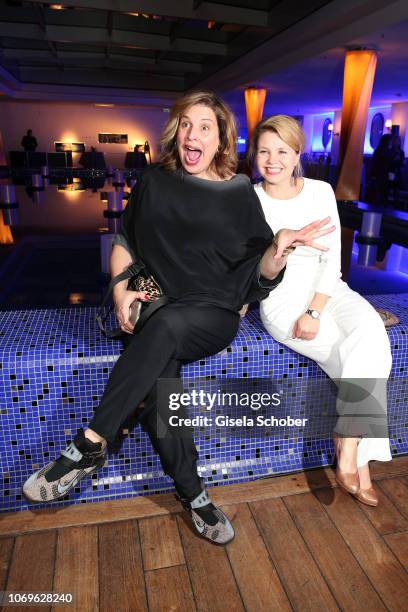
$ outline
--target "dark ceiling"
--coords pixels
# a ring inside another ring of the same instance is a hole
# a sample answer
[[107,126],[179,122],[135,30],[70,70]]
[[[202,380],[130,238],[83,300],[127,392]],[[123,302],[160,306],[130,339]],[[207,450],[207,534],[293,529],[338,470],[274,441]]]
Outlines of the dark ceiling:
[[375,49],[379,54],[374,103],[383,104],[406,98],[406,81],[408,0],[77,0],[67,0],[62,4],[52,4],[50,0],[30,1],[0,0],[0,99],[87,102],[167,107],[183,91],[196,87],[213,89],[228,99],[233,106],[238,99],[241,106],[244,88],[250,85],[268,88],[268,102],[278,107],[292,105],[295,115],[300,104],[311,112],[318,112],[324,100],[325,107],[336,108],[341,104],[342,75],[345,50],[356,45]]
[[199,84],[265,42],[277,36],[330,2],[326,0],[309,0],[304,2],[297,0],[224,0],[220,2],[208,2],[197,0],[65,0],[62,5],[49,2],[0,0],[0,66],[21,84],[36,84],[149,90],[153,92],[181,92]]

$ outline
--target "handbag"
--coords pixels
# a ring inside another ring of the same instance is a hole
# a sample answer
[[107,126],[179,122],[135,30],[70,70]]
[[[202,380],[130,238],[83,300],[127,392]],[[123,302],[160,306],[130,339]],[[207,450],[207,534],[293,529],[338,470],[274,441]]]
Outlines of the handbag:
[[383,308],[377,307],[374,309],[377,311],[381,318],[386,328],[395,325],[397,325],[400,321],[399,317],[393,313]]
[[125,279],[129,279],[127,287],[128,290],[144,292],[149,296],[149,300],[145,301],[135,300],[130,306],[130,315],[129,319],[133,327],[133,334],[140,331],[149,318],[158,310],[167,304],[169,300],[164,294],[160,286],[151,274],[149,274],[143,262],[139,261],[133,263],[121,273],[115,276],[110,282],[99,309],[95,318],[102,333],[109,338],[117,338],[124,334],[120,327],[110,330],[106,329],[105,324],[108,317],[113,309],[113,305],[110,305],[107,312],[103,311],[115,285]]

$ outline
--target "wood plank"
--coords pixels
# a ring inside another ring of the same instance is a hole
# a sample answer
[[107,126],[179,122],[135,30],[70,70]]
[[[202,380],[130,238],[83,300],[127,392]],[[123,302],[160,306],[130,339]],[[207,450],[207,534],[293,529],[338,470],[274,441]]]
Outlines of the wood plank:
[[140,611],[147,610],[144,576],[143,572],[140,540],[136,521],[126,521],[101,525],[98,530],[99,540],[99,593],[101,610]]
[[384,536],[384,539],[404,567],[408,572],[408,531],[399,533],[391,534]]
[[[181,511],[180,505],[174,498],[174,494],[166,493],[115,500],[82,504],[76,504],[60,507],[56,506],[39,510],[34,509],[10,513],[0,513],[0,536],[26,533],[49,529],[100,523],[159,516]],[[335,487],[334,473],[331,467],[262,479],[250,482],[211,488],[211,496],[217,505],[234,504],[281,497],[294,494],[308,492],[331,485]],[[371,471],[373,479],[377,479],[408,475],[408,456],[396,458],[390,462],[379,462],[373,465]]]
[[[180,512],[181,506],[175,499],[173,493],[166,493],[115,500],[82,504],[74,504],[67,506],[0,514],[0,535],[10,535],[48,529],[126,520],[134,518],[140,519],[148,517],[165,515],[171,513]],[[217,505],[233,504],[272,498],[306,492],[335,483],[332,469],[326,468],[264,479],[232,485],[210,488],[211,496]],[[405,463],[401,468],[405,470]],[[408,474],[408,462],[406,472]]]
[[142,548],[144,571],[157,569],[185,563],[184,555],[179,535],[176,517],[175,515],[167,515],[169,516],[155,517],[139,520],[140,539]]
[[314,611],[322,609],[326,612],[339,609],[313,558],[307,549],[303,540],[288,512],[282,500],[273,499],[254,502],[249,504],[256,521],[258,529],[261,533],[289,599],[294,609],[304,612],[308,610]]
[[392,611],[401,612],[401,602],[406,600],[408,589],[408,576],[396,558],[382,538],[368,520],[359,506],[358,502],[349,495],[340,490],[317,490],[316,495],[323,505],[326,511],[335,524],[384,603]]
[[[146,572],[145,577],[148,597],[149,609],[153,612],[194,612],[196,608],[186,565],[179,565]],[[207,585],[210,589],[210,585]]]
[[277,610],[281,612],[292,610],[276,570],[272,563],[262,538],[257,528],[253,517],[247,503],[228,507],[228,514],[233,523],[236,534],[236,538],[227,546],[227,553],[247,612],[258,612],[262,610]]
[[68,606],[53,606],[53,612],[57,612],[61,609],[68,609],[72,612],[95,612],[98,608],[99,603],[98,592],[99,587],[98,580],[98,528],[94,526],[65,528],[58,532],[54,582],[54,593],[73,593],[73,602]]
[[10,537],[8,538],[1,538],[0,541],[0,591],[4,590],[5,588],[10,562],[14,544],[14,538]]
[[[387,495],[377,483],[372,483],[379,497],[379,505],[376,507],[371,507],[362,503],[360,507],[377,530],[382,535],[402,531],[408,528],[408,519],[404,517],[391,501]],[[388,481],[384,480],[380,482],[383,484]],[[392,483],[395,479],[391,479]]]
[[349,612],[359,612],[366,609],[371,611],[386,610],[380,598],[343,539],[319,502],[311,492],[305,494],[287,497],[283,500],[321,571],[340,608]]
[[[48,532],[25,535],[16,537],[5,590],[10,591],[27,591],[36,593],[53,591],[53,582],[55,555],[56,532],[48,531]],[[49,610],[50,606],[37,605],[35,606],[23,606],[13,607],[13,610],[20,610],[35,612]]]
[[180,511],[180,505],[175,499],[173,494],[156,494],[149,497],[145,496],[135,497],[83,504],[74,504],[60,507],[56,506],[38,510],[34,509],[25,511],[0,514],[0,535],[9,535],[21,533],[27,533],[40,530],[98,524],[131,519],[168,514],[170,512]]
[[186,560],[189,569],[189,573],[195,599],[198,610],[216,612],[223,612],[230,610],[237,612],[244,610],[242,602],[224,546],[218,546],[203,538],[196,533],[187,512],[177,516],[177,520],[180,532]]
[[375,461],[370,464],[370,474],[372,479],[376,480],[380,480],[386,478],[401,476],[407,475],[408,469],[408,455],[398,457],[394,457],[392,461],[383,462],[381,461]]
[[392,478],[381,481],[379,484],[379,486],[401,513],[404,516],[408,518],[408,482],[403,478]]

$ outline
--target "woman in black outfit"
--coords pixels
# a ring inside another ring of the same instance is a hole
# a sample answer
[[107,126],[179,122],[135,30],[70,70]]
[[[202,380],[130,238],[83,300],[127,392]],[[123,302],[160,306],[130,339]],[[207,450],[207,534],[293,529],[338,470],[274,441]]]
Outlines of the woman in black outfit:
[[394,135],[391,142],[390,159],[389,185],[393,196],[393,204],[395,208],[398,207],[399,199],[399,191],[401,184],[401,171],[404,164],[405,156],[403,149],[401,147],[401,139],[398,135]]
[[371,179],[369,201],[373,204],[386,207],[388,202],[389,180],[389,176],[391,161],[391,140],[392,138],[390,134],[382,135],[378,145],[373,154],[372,158],[370,175]]
[[[195,527],[200,534],[216,543],[227,543],[234,535],[233,527],[223,512],[213,505],[197,473],[196,464],[198,455],[191,435],[181,437],[169,430],[164,437],[158,434],[158,427],[168,416],[168,406],[157,405],[157,378],[179,378],[181,363],[197,360],[221,351],[232,341],[238,330],[240,308],[247,302],[266,297],[282,278],[288,248],[306,244],[324,250],[313,241],[332,230],[323,228],[329,220],[315,222],[298,231],[282,230],[274,237],[265,220],[258,199],[247,176],[233,174],[236,167],[236,131],[233,115],[220,99],[211,92],[199,92],[186,95],[174,104],[163,133],[161,163],[145,171],[134,190],[123,214],[122,230],[115,240],[111,260],[111,276],[119,275],[138,255],[161,286],[170,303],[156,312],[137,335],[128,336],[127,347],[114,366],[99,407],[86,430],[80,429],[74,440],[59,458],[32,475],[24,485],[25,496],[34,501],[46,501],[61,498],[83,477],[105,462],[107,441],[112,442],[125,419],[144,401],[144,406],[139,419],[159,455],[164,471],[173,478],[180,501],[190,513]],[[129,306],[136,299],[147,299],[143,292],[128,291],[125,280],[114,288],[116,314],[123,331],[130,335]]]

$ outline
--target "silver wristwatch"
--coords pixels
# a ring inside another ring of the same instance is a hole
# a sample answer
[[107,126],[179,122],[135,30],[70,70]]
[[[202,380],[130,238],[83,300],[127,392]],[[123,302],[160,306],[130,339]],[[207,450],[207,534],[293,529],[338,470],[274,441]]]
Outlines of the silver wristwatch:
[[307,314],[312,317],[312,318],[316,320],[320,319],[320,312],[316,310],[312,309],[308,309],[306,310],[306,314]]

